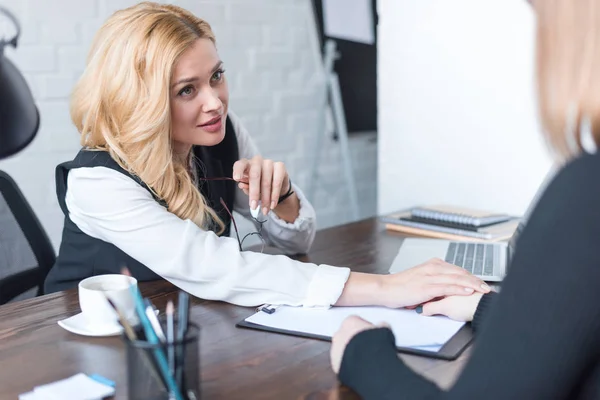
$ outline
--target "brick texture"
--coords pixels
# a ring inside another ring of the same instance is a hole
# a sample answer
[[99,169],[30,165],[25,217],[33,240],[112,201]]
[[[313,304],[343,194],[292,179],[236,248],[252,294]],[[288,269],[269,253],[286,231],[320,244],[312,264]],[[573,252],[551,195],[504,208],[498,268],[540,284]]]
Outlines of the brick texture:
[[[285,162],[294,181],[307,189],[310,167],[314,159],[314,142],[319,129],[316,122],[319,110],[318,97],[323,85],[313,44],[312,22],[308,15],[310,0],[181,0],[172,2],[182,6],[211,23],[217,37],[217,46],[226,67],[231,93],[231,107],[245,122],[264,156]],[[41,114],[41,128],[35,141],[20,154],[0,162],[0,168],[15,178],[48,232],[57,249],[60,242],[63,217],[56,200],[54,185],[54,168],[58,163],[73,158],[79,147],[78,133],[70,122],[68,100],[71,89],[83,70],[87,53],[95,32],[112,12],[137,3],[130,0],[0,0],[0,5],[9,8],[20,20],[22,27],[22,39],[17,50],[7,49],[6,54],[22,71],[32,90]],[[323,145],[319,166],[320,180],[315,194],[311,200],[316,208],[320,228],[351,221],[351,213],[346,208],[348,193],[343,177],[339,145],[328,136]],[[374,215],[376,207],[376,146],[373,133],[350,139],[362,217]],[[10,25],[0,17],[0,37],[12,34]],[[250,228],[243,224],[242,231]]]

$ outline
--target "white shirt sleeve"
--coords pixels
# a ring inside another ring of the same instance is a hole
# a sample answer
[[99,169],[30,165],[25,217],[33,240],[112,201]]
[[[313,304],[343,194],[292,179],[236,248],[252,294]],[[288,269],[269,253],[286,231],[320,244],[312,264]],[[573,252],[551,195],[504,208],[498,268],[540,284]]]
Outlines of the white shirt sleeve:
[[70,218],[84,233],[107,242],[111,243],[168,281],[197,297],[213,300],[220,300],[240,305],[251,306],[266,303],[313,307],[329,307],[337,301],[349,276],[350,269],[295,261],[287,257],[239,251],[237,240],[227,237],[218,237],[214,232],[202,230],[190,220],[182,220],[155,201],[149,192],[132,179],[117,171],[104,167],[72,169],[68,174],[66,200]]
[[[262,235],[266,242],[275,246],[287,254],[307,253],[314,240],[317,228],[315,210],[298,186],[292,182],[292,186],[300,201],[299,215],[293,223],[289,223],[281,219],[272,211],[268,212],[267,219],[263,226]],[[251,137],[239,118],[230,110],[228,114],[236,133],[240,158],[250,159],[260,153]],[[250,220],[249,197],[240,189],[236,187],[234,210],[246,218]]]

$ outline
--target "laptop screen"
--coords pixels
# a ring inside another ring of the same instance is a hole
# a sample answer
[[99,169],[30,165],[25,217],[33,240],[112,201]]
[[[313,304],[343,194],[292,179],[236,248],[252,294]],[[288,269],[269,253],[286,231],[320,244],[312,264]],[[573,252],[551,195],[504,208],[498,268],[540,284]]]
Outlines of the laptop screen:
[[509,258],[513,258],[512,257],[516,248],[516,244],[520,235],[525,227],[531,213],[535,208],[539,199],[554,176],[556,172],[555,166],[552,167],[545,177],[535,194],[526,211],[520,221],[514,233],[508,243],[509,253]]

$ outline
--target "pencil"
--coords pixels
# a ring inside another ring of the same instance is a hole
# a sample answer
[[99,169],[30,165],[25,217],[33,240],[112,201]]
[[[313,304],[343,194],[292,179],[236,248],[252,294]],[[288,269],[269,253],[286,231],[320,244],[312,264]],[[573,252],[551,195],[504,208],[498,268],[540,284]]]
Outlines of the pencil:
[[166,307],[167,327],[167,344],[169,365],[172,375],[175,371],[174,348],[175,344],[174,343],[174,319],[173,321],[174,308],[173,301],[169,300]]

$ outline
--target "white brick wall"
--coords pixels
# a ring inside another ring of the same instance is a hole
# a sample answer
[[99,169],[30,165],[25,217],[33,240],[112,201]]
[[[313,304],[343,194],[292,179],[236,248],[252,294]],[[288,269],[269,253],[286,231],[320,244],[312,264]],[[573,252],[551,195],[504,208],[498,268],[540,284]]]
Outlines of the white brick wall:
[[[210,23],[215,31],[220,54],[225,62],[231,93],[231,107],[242,117],[264,156],[285,161],[294,181],[306,189],[314,149],[313,142],[318,131],[316,124],[318,92],[322,87],[315,49],[312,23],[307,13],[310,0],[181,0],[172,2],[190,10]],[[54,168],[58,163],[73,158],[79,147],[78,134],[70,122],[68,103],[69,93],[84,67],[85,58],[94,34],[106,18],[114,11],[137,3],[131,0],[0,0],[0,4],[10,9],[20,20],[23,32],[18,51],[7,50],[6,55],[21,69],[33,92],[41,114],[41,126],[38,136],[28,148],[18,155],[0,162],[0,168],[12,175],[21,187],[57,247],[60,241],[63,217],[56,200],[54,185]],[[349,221],[351,213],[340,205],[348,204],[337,143],[327,139],[321,159],[320,173],[323,177],[313,202],[317,211],[320,228]],[[376,205],[376,145],[371,134],[351,139],[359,198],[362,205],[361,216],[374,215]],[[0,19],[0,35],[13,33]]]

